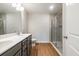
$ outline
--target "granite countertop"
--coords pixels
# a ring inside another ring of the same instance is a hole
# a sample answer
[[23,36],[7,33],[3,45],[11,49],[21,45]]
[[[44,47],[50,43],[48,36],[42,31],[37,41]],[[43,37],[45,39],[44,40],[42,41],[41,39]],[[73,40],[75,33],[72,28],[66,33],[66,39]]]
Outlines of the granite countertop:
[[17,35],[10,37],[2,39],[0,39],[0,56],[2,54],[9,49],[15,45],[23,40],[27,37],[31,35],[32,34],[20,34],[22,35]]

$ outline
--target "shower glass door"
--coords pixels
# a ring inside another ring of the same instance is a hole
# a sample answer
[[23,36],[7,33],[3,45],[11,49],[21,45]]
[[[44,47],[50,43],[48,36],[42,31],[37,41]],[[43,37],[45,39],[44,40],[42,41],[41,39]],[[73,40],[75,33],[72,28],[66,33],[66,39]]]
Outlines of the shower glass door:
[[51,20],[51,41],[62,54],[62,14],[61,13],[56,15],[53,17],[52,15]]
[[57,46],[56,46],[62,54],[62,14],[60,14],[56,16],[57,23],[56,34],[56,40]]

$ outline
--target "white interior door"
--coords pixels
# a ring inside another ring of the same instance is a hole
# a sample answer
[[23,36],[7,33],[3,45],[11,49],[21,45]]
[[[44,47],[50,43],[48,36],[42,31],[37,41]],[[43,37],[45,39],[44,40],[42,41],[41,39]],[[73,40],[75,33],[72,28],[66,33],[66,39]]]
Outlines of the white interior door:
[[64,41],[64,55],[71,56],[79,56],[79,4],[75,3],[76,4],[66,5],[62,6],[64,7],[63,13],[64,11],[63,18],[64,16],[63,21],[64,19],[63,24],[63,28],[64,32],[63,30],[63,36],[65,36]]

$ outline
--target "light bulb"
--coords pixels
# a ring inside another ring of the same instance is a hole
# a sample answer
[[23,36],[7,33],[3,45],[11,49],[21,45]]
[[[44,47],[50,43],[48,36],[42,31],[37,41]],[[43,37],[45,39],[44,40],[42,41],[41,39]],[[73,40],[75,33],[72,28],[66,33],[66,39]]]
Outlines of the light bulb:
[[20,7],[16,7],[16,10],[19,11],[20,11]]
[[23,11],[24,9],[24,7],[20,7],[20,11]]
[[19,3],[12,3],[12,7],[21,7],[21,4]]
[[23,11],[24,9],[24,7],[16,7],[16,10],[19,11]]
[[16,3],[12,3],[12,7],[16,7],[18,5]]
[[66,6],[68,6],[72,5],[72,3],[66,3]]

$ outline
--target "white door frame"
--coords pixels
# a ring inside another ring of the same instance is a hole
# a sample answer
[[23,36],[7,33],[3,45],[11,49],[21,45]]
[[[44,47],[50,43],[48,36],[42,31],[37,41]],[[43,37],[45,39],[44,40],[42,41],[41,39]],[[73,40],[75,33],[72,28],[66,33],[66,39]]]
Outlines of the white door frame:
[[64,2],[62,5],[62,35],[63,47],[63,54],[61,55],[65,55],[66,51],[65,50],[65,42],[66,44],[64,37],[66,34],[65,35],[66,29],[66,24],[65,26],[66,18],[65,16],[66,10]]

